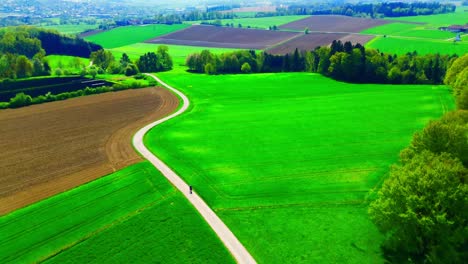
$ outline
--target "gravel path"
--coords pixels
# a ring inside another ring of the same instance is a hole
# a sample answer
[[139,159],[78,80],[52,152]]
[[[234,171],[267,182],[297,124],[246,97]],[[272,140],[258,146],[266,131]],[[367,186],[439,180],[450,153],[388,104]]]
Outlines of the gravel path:
[[146,74],[156,80],[162,85],[175,93],[182,99],[183,103],[182,107],[176,112],[173,114],[150,124],[138,131],[133,138],[133,144],[137,150],[139,152],[157,168],[176,188],[180,190],[199,212],[225,245],[234,257],[238,263],[256,263],[255,260],[224,223],[211,209],[196,192],[190,193],[188,184],[186,183],[162,161],[148,150],[143,143],[144,135],[152,128],[185,112],[188,108],[190,103],[188,98],[182,93],[162,81],[157,76],[150,74]]

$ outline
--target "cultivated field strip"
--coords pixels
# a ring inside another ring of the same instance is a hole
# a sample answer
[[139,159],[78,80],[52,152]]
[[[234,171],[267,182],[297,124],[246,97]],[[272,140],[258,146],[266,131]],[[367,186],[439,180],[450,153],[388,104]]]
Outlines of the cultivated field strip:
[[250,29],[208,26],[199,26],[193,26],[184,30],[146,41],[146,43],[180,45],[197,46],[212,47],[231,48],[254,49],[264,49],[278,43],[288,39],[298,34],[297,32],[288,32]]
[[361,18],[345,16],[333,15],[315,15],[309,17],[286,24],[280,26],[280,29],[289,29],[302,31],[306,28],[313,32],[329,32],[358,33],[366,29],[385,24],[394,23],[394,21],[387,20],[373,19]]
[[73,190],[66,194],[56,196],[27,208],[19,210],[0,219],[0,229],[5,239],[2,239],[0,249],[0,259],[1,263],[12,262],[34,262],[48,257],[81,240],[102,227],[107,226],[140,209],[165,197],[170,190],[159,189],[152,184],[153,176],[142,164],[129,168],[114,176],[100,180],[90,186]]
[[134,151],[129,140],[138,128],[149,121],[166,115],[178,107],[178,101],[176,97],[164,89],[142,89],[89,96],[17,109],[0,110],[0,148],[4,150],[0,154],[0,215],[7,213],[53,195],[67,190],[142,160]]

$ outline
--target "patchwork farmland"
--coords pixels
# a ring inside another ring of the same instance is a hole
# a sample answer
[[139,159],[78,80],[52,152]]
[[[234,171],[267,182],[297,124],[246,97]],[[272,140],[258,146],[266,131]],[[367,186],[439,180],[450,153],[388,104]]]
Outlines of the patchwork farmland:
[[386,24],[393,23],[393,21],[386,20],[370,19],[351,17],[346,16],[324,15],[316,16],[313,16],[282,25],[278,28],[283,29],[303,31],[306,27],[312,32],[333,32],[354,33],[358,33],[363,30],[369,28],[377,26]]
[[137,129],[152,120],[163,117],[174,110],[178,105],[178,99],[165,89],[140,89],[90,96],[16,109],[0,110],[0,129],[2,136],[0,158],[0,215],[1,215],[87,182],[142,160],[132,148],[130,141]]

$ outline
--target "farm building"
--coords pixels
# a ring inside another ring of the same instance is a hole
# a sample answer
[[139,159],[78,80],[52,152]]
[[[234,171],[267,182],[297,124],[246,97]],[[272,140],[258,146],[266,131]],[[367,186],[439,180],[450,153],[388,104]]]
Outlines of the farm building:
[[468,30],[468,24],[464,25],[453,25],[446,27],[440,27],[439,30],[454,32],[454,33],[467,32]]

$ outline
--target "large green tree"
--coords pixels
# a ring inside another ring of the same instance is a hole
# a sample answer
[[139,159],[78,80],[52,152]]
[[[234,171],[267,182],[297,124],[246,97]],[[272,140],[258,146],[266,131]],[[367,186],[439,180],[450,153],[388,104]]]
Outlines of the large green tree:
[[386,238],[383,247],[386,256],[391,262],[400,263],[463,263],[468,257],[468,197],[467,170],[459,160],[447,153],[437,154],[424,150],[405,162],[402,166],[396,166],[392,167],[389,178],[385,181],[379,193],[378,199],[371,203],[369,210],[370,216],[379,229],[384,233]]

